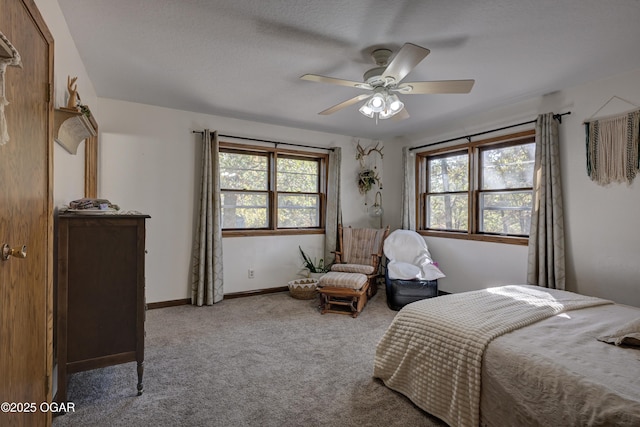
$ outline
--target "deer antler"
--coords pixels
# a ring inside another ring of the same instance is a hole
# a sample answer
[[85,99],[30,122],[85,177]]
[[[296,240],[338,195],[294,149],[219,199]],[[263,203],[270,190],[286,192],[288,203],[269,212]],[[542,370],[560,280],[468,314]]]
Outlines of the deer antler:
[[383,158],[383,156],[382,149],[385,147],[378,148],[378,146],[380,143],[381,142],[377,142],[375,147],[373,148],[369,148],[364,155],[368,155],[367,156],[372,152],[374,151],[379,153],[381,158]]
[[366,156],[363,147],[361,147],[359,140],[356,147],[357,152],[356,157],[357,160],[359,160],[365,156]]
[[371,148],[368,148],[366,151],[360,144],[358,140],[358,143],[356,147],[357,153],[355,158],[359,160],[367,156],[373,152],[378,152],[380,155],[383,159],[383,155],[382,151],[384,147],[377,148],[381,142],[377,142],[375,147]]

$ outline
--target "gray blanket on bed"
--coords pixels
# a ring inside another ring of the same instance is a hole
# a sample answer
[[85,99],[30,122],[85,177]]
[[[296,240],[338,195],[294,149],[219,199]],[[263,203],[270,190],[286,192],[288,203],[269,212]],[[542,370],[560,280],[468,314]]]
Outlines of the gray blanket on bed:
[[483,361],[481,409],[481,426],[486,427],[520,426],[535,427],[558,426],[601,426],[634,427],[640,426],[640,349],[603,343],[596,338],[614,331],[640,317],[640,308],[610,304],[577,310],[555,316],[498,337],[488,345]]
[[411,399],[419,407],[443,420],[452,426],[478,426],[480,419],[480,399],[482,359],[485,348],[491,340],[505,333],[569,310],[612,303],[606,300],[560,291],[550,293],[547,289],[534,286],[507,286],[449,295],[416,302],[404,307],[398,314],[378,344],[374,365],[374,376],[382,379],[386,386],[402,393]]

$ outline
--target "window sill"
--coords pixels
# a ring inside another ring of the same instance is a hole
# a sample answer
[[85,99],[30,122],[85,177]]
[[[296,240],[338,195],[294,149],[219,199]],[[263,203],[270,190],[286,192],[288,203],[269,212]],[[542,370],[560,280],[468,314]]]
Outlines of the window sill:
[[418,233],[424,236],[431,237],[448,238],[478,241],[517,245],[524,246],[528,246],[528,238],[524,237],[517,237],[493,235],[475,234],[471,234],[463,232],[448,232],[442,231],[418,230]]
[[267,236],[301,235],[316,234],[325,234],[325,229],[280,229],[276,230],[222,230],[222,238],[231,237],[244,237]]

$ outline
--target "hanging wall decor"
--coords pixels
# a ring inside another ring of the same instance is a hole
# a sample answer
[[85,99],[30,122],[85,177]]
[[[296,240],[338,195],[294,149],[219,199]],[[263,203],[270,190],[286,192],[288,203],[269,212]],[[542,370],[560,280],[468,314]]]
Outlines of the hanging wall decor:
[[95,137],[97,134],[98,125],[88,106],[82,104],[77,88],[77,77],[68,76],[67,82],[68,98],[66,106],[55,109],[54,132],[54,140],[58,143],[71,154],[77,154],[79,144],[91,137]]
[[[619,114],[585,121],[586,143],[587,173],[591,180],[600,185],[607,185],[611,183],[624,183],[631,184],[637,175],[640,168],[640,109],[637,105],[634,110]],[[633,105],[634,104],[615,96],[602,106],[599,111],[612,100],[616,98]]]
[[9,140],[8,128],[5,115],[5,106],[9,104],[9,103],[5,95],[5,74],[7,66],[16,66],[21,67],[21,59],[19,54],[15,47],[12,45],[2,32],[0,32],[0,146],[6,144]]
[[377,160],[375,158],[372,166],[368,160],[368,157],[371,153],[376,152],[380,155],[380,159],[384,158],[382,153],[383,147],[380,147],[378,142],[375,147],[367,148],[363,148],[358,141],[356,148],[356,159],[359,161],[360,167],[358,174],[357,181],[359,192],[364,195],[377,185],[379,190],[383,188],[377,167]]

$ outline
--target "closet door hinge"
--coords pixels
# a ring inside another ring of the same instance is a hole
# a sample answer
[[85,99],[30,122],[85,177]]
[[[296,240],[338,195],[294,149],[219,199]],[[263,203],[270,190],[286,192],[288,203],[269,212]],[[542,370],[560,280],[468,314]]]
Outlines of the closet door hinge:
[[47,88],[46,101],[47,103],[51,103],[53,96],[53,85],[50,83],[48,83]]

